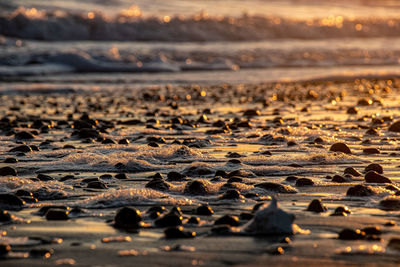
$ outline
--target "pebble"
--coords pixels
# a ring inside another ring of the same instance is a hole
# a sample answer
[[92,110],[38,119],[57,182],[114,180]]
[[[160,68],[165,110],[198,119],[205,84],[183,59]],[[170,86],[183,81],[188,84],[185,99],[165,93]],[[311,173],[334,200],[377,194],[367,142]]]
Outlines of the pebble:
[[15,138],[18,139],[26,140],[30,139],[34,139],[34,138],[33,134],[25,131],[23,131],[15,133]]
[[180,181],[184,180],[185,176],[177,172],[173,171],[172,171],[167,174],[167,180],[172,181]]
[[400,238],[391,238],[388,243],[387,248],[389,248],[393,250],[400,251]]
[[362,231],[358,229],[354,230],[352,229],[343,229],[339,234],[338,238],[342,240],[360,240],[365,239],[365,232]]
[[2,193],[1,195],[0,193],[0,209],[17,210],[23,209],[22,208],[25,203],[21,198],[13,194],[6,193]]
[[302,186],[313,186],[315,184],[312,179],[306,178],[300,178],[296,180],[295,186],[301,187]]
[[346,216],[352,213],[350,209],[346,206],[341,206],[337,207],[331,215],[332,216]]
[[170,227],[182,225],[182,223],[183,217],[179,215],[173,213],[169,213],[160,218],[155,221],[155,225],[158,227]]
[[114,176],[115,178],[120,180],[124,180],[128,178],[126,174],[124,173],[119,173]]
[[197,225],[200,224],[200,219],[199,217],[195,217],[193,216],[189,218],[187,222],[189,224],[193,224]]
[[400,196],[390,196],[380,201],[379,205],[380,205],[382,209],[387,210],[400,210]]
[[242,220],[250,220],[255,216],[251,213],[247,212],[242,212],[241,214],[240,212],[239,218]]
[[195,232],[187,231],[183,230],[183,227],[181,226],[177,227],[173,227],[167,228],[164,232],[166,238],[169,239],[188,238],[193,238],[197,235],[196,234]]
[[98,189],[106,189],[109,187],[106,184],[100,181],[92,181],[87,184],[87,188]]
[[376,148],[365,148],[364,150],[363,148],[363,153],[366,154],[380,154],[380,150]]
[[12,221],[13,217],[7,210],[0,209],[0,222],[8,222]]
[[204,181],[202,180],[194,180],[186,183],[184,190],[185,195],[186,194],[195,195],[204,195],[208,194],[208,190],[206,185]]
[[359,112],[357,107],[351,107],[347,109],[347,114],[349,114],[354,115],[359,113],[357,112]]
[[42,174],[41,173],[37,175],[37,179],[41,181],[48,181],[55,180],[54,178],[48,175]]
[[290,182],[296,182],[298,179],[298,177],[294,176],[288,176],[285,180],[285,181]]
[[170,189],[171,185],[162,179],[156,178],[154,178],[145,185],[146,188],[150,188],[155,190],[164,191],[168,191]]
[[228,190],[219,198],[222,199],[239,199],[243,198],[243,197],[238,190],[232,189]]
[[375,163],[371,163],[373,164],[370,164],[365,168],[364,172],[373,171],[374,171],[380,174],[383,174],[383,167],[379,164]]
[[46,213],[45,218],[46,216],[46,220],[68,220],[69,218],[68,214],[70,213],[67,210],[54,208],[50,208]]
[[366,197],[364,196],[373,196],[377,194],[375,190],[370,186],[361,185],[357,185],[349,188],[346,193],[347,196]]
[[7,255],[11,250],[11,246],[9,244],[5,243],[0,243],[0,257],[3,257]]
[[214,224],[217,225],[224,225],[235,226],[239,226],[239,221],[238,217],[229,215],[225,215],[216,220]]
[[362,175],[362,174],[355,169],[356,168],[351,167],[347,167],[344,171],[344,174],[351,174],[353,176],[358,177]]
[[376,172],[371,170],[372,171],[368,171],[365,175],[365,182],[370,183],[392,183],[392,181],[388,178]]
[[33,151],[31,147],[27,145],[22,145],[15,147],[8,151],[11,152],[21,152],[26,153],[31,152]]
[[278,193],[291,193],[289,194],[297,193],[297,190],[294,188],[288,185],[283,185],[278,183],[270,182],[263,182],[261,183],[256,184],[253,186],[257,187],[270,191]]
[[397,121],[393,123],[389,126],[388,130],[394,132],[400,132],[400,121]]
[[338,175],[335,175],[333,176],[331,181],[337,183],[342,183],[349,182],[349,179],[346,178],[342,176]]
[[114,227],[119,228],[127,229],[134,228],[132,229],[139,228],[143,225],[143,223],[140,211],[134,208],[130,207],[124,207],[120,209],[119,209],[116,214],[114,218]]
[[18,161],[18,159],[14,158],[6,158],[4,161],[4,163],[17,163]]
[[351,150],[350,149],[346,144],[342,143],[337,143],[333,144],[330,148],[330,151],[337,152],[342,152],[348,154],[352,154]]
[[15,168],[8,166],[0,168],[0,176],[16,176],[17,174],[17,172]]
[[326,212],[328,210],[326,206],[324,205],[320,199],[315,199],[311,201],[306,210],[309,211],[311,211],[317,213]]
[[210,206],[206,205],[203,205],[199,206],[196,210],[196,214],[198,215],[202,215],[209,216],[213,214],[214,212],[211,208]]

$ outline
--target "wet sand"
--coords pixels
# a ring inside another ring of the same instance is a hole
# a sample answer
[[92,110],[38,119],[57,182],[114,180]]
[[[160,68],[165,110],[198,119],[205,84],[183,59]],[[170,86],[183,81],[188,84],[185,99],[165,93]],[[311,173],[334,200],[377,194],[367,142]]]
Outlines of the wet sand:
[[[346,265],[395,266],[399,264],[400,248],[388,244],[393,238],[400,238],[399,161],[398,143],[400,136],[395,124],[400,118],[398,80],[358,80],[346,82],[312,82],[251,85],[233,85],[173,87],[155,87],[132,91],[128,90],[50,93],[2,94],[1,101],[0,169],[7,166],[16,170],[17,175],[0,175],[0,189],[3,194],[18,195],[27,202],[22,205],[11,203],[9,197],[0,202],[0,207],[17,217],[11,221],[0,222],[2,231],[6,232],[0,241],[11,245],[11,251],[0,260],[7,266],[45,265],[110,266],[132,265],[177,266],[199,265],[210,266],[308,265],[324,264],[330,266]],[[295,223],[307,232],[301,234],[253,235],[239,235],[234,231],[246,224],[254,213],[252,208],[258,203],[270,203],[271,196],[276,198],[283,210],[296,216]],[[165,227],[159,226],[146,210],[157,205],[165,206],[166,211],[158,215],[160,219],[175,206],[181,207],[184,231],[196,232],[196,238],[165,238]],[[146,226],[137,228],[135,233],[112,226],[118,209],[129,205],[140,211]],[[239,226],[221,229],[213,223],[226,214],[239,217]],[[38,214],[39,208],[50,205],[65,206],[56,217],[68,220],[50,220],[52,215]],[[374,162],[383,168],[383,174],[372,173],[373,182],[367,182],[365,168]],[[320,213],[305,210],[313,199],[320,199],[328,210]],[[346,228],[353,230],[361,229],[364,234],[345,240],[338,234]],[[196,207],[207,203],[215,212],[210,216],[196,214]],[[346,144],[352,153],[330,151],[335,143]],[[347,206],[352,214],[340,212],[339,216],[330,216],[339,206]],[[123,236],[125,242],[102,242],[103,238]],[[361,176],[346,175],[343,170],[352,166]],[[367,186],[354,193],[349,196],[348,189],[359,185]],[[187,223],[190,217],[200,217],[200,225]],[[40,241],[27,237],[40,237],[54,242]],[[177,245],[183,245],[178,251],[167,251]],[[377,183],[387,177],[391,183]],[[27,152],[9,151],[17,147]],[[159,172],[162,179],[153,178]],[[18,159],[15,164],[9,158]]]

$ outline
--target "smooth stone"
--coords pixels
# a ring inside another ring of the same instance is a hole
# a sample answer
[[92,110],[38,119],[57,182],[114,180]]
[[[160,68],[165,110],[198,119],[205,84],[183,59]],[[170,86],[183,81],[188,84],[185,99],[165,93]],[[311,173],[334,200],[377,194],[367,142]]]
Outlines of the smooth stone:
[[338,175],[334,175],[331,181],[337,183],[342,183],[349,182],[349,180],[342,176]]
[[232,189],[228,190],[219,198],[222,199],[238,199],[243,198],[243,197],[238,190]]
[[315,199],[311,201],[306,210],[309,211],[317,213],[326,212],[328,210],[326,206],[324,205],[320,199]]
[[150,207],[146,212],[146,213],[159,212],[160,214],[165,212],[166,210],[167,209],[163,206],[152,206],[154,207]]
[[183,217],[179,215],[173,213],[169,213],[160,218],[155,221],[155,225],[158,227],[170,227],[182,225],[182,223]]
[[16,176],[17,174],[17,170],[12,167],[7,166],[5,167],[0,168],[0,176]]
[[382,209],[385,210],[400,210],[400,196],[389,196],[382,200],[381,200],[379,204]]
[[130,207],[124,207],[120,209],[119,209],[116,214],[114,218],[114,227],[119,228],[140,228],[143,224],[141,213],[140,211],[134,208]]
[[18,159],[14,158],[6,158],[4,161],[4,163],[17,163],[18,161]]
[[46,216],[46,220],[68,220],[69,218],[68,214],[70,213],[67,210],[54,208],[50,208],[46,213],[45,218]]
[[180,207],[179,206],[175,206],[173,207],[172,207],[169,213],[174,214],[181,216],[183,215],[183,213]]
[[251,178],[255,178],[257,177],[253,172],[240,169],[238,170],[233,171],[229,173],[228,173],[227,177],[231,178],[232,177],[236,177]]
[[389,126],[388,130],[394,132],[400,132],[400,121],[397,121],[393,123]]
[[11,251],[11,246],[8,244],[3,242],[1,243],[0,244],[0,257],[4,257],[5,256]]
[[184,180],[185,176],[177,172],[173,171],[172,171],[167,174],[167,180],[172,181],[180,181]]
[[92,181],[87,184],[87,188],[98,189],[106,189],[108,188],[106,184],[100,181]]
[[206,205],[203,205],[199,206],[196,210],[196,214],[198,215],[202,215],[209,216],[213,214],[214,212],[210,206]]
[[189,218],[187,222],[188,224],[192,224],[197,225],[200,223],[200,219],[199,217],[195,217],[193,216]]
[[94,129],[88,128],[83,128],[79,130],[77,134],[78,134],[79,137],[83,139],[88,138],[98,138],[100,135],[99,131]]
[[274,192],[279,193],[289,193],[294,194],[292,193],[297,193],[297,190],[294,188],[288,185],[283,185],[278,183],[270,182],[264,182],[256,184],[253,186],[261,188],[265,190]]
[[195,195],[207,195],[208,193],[208,191],[206,183],[202,180],[194,180],[186,183],[184,190],[185,195],[186,194]]
[[391,238],[388,243],[387,246],[387,248],[389,248],[393,250],[400,251],[400,238]]
[[372,227],[367,227],[362,229],[361,231],[365,232],[366,235],[381,235],[382,233],[381,229],[379,227],[375,226],[370,226]]
[[228,183],[242,183],[243,181],[243,179],[239,177],[232,177],[228,179],[227,182]]
[[32,148],[30,146],[26,145],[22,145],[15,147],[8,151],[11,152],[21,152],[25,153],[32,152]]
[[255,216],[251,213],[247,212],[242,212],[239,216],[240,219],[243,220],[250,220]]
[[368,183],[392,183],[392,181],[388,178],[374,171],[368,171],[365,175],[365,181]]
[[126,174],[124,173],[120,173],[118,174],[117,174],[114,176],[115,178],[120,180],[124,180],[128,178]]
[[342,240],[360,240],[365,239],[365,233],[362,231],[358,229],[355,230],[351,229],[345,229],[340,232],[339,233],[338,238]]
[[117,142],[109,138],[104,139],[101,143],[104,144],[117,144]]
[[346,144],[342,143],[337,143],[333,144],[330,148],[330,151],[336,152],[340,152],[348,154],[352,154],[352,153],[350,149]]
[[224,178],[228,177],[228,173],[223,170],[217,170],[215,174],[215,176],[219,176]]
[[365,148],[364,150],[363,148],[363,153],[366,154],[380,154],[380,150],[376,148]]
[[352,213],[350,209],[346,206],[341,206],[337,207],[332,215],[337,214],[350,214]]
[[352,167],[348,167],[344,170],[344,174],[350,174],[356,177],[358,177],[362,175],[360,172],[359,172],[354,168]]
[[53,205],[49,206],[44,206],[39,209],[36,213],[41,216],[44,216],[47,212],[48,210],[53,209],[59,209],[64,210],[66,211],[70,209],[70,208],[66,206],[56,205]]
[[29,139],[34,139],[34,135],[31,133],[24,131],[19,132],[15,133],[15,138],[18,139],[28,140]]
[[13,217],[7,210],[0,209],[0,222],[8,222],[12,221]]
[[224,225],[235,226],[239,226],[239,221],[238,217],[229,215],[225,215],[216,220],[214,224],[217,225]]
[[358,114],[358,108],[356,107],[351,107],[347,109],[347,114],[349,114],[353,115]]
[[295,186],[301,187],[302,186],[313,186],[314,184],[313,180],[312,180],[308,178],[300,178],[296,181]]
[[361,185],[357,185],[349,188],[346,193],[347,196],[363,197],[368,196],[373,196],[377,194],[375,190],[370,186]]
[[160,191],[168,191],[171,186],[171,185],[162,179],[160,179],[156,178],[151,180],[144,186],[147,188],[149,188]]
[[375,163],[371,163],[373,164],[370,164],[366,167],[364,171],[366,172],[370,171],[374,171],[380,174],[383,174],[383,167],[379,164]]
[[178,226],[180,227],[175,227],[167,228],[164,232],[166,239],[171,239],[188,238],[193,238],[197,235],[196,234],[195,232],[188,231],[184,231],[182,226]]
[[298,177],[294,176],[288,176],[285,180],[285,181],[290,182],[296,182],[298,179]]
[[48,175],[42,174],[41,173],[37,175],[37,179],[39,179],[41,181],[48,181],[55,180],[54,178]]
[[25,203],[21,198],[13,194],[3,193],[1,194],[0,195],[0,209],[14,210],[18,210],[22,209],[22,208]]
[[125,138],[120,140],[119,139],[118,144],[128,144],[131,142],[127,139]]

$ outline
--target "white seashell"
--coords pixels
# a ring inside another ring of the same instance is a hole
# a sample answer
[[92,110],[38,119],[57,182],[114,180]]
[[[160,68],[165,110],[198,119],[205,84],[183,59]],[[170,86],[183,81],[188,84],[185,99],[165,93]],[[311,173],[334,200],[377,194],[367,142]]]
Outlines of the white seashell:
[[240,232],[246,234],[268,234],[272,235],[277,234],[295,234],[299,228],[298,226],[293,224],[294,218],[295,220],[295,215],[284,211],[278,207],[277,201],[274,197],[269,205],[265,204],[261,206],[259,211],[257,211],[253,219],[246,224],[241,228]]

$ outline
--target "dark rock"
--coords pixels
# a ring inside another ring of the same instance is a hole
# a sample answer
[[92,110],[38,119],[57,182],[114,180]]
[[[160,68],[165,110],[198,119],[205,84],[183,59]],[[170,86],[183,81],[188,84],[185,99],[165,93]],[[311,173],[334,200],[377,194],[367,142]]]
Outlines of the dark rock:
[[185,176],[177,172],[173,171],[172,171],[167,174],[167,180],[172,181],[181,181],[185,179]]
[[200,219],[199,217],[195,217],[193,216],[189,218],[187,222],[188,224],[192,224],[197,225],[200,223]]
[[115,177],[117,179],[123,180],[128,178],[126,174],[124,173],[118,173],[120,174],[116,174]]
[[243,112],[243,116],[250,117],[257,116],[261,115],[261,112],[259,110],[253,109],[249,109],[247,110],[246,110]]
[[400,121],[395,121],[397,122],[392,123],[388,129],[389,131],[396,132],[400,132]]
[[131,142],[127,139],[125,138],[120,140],[119,139],[118,144],[128,144]]
[[239,221],[238,217],[229,215],[225,215],[216,220],[214,224],[217,225],[224,225],[235,226],[239,226]]
[[299,179],[295,176],[288,176],[285,180],[285,181],[290,182],[295,182]]
[[162,179],[158,179],[157,178],[150,180],[145,186],[146,188],[150,188],[155,190],[164,191],[168,191],[171,186],[171,185]]
[[400,251],[400,238],[391,238],[389,242],[388,243],[387,247],[391,249],[396,251]]
[[234,177],[238,177],[251,178],[255,178],[257,177],[253,172],[239,169],[240,170],[236,170],[229,173],[228,176],[229,178]]
[[342,183],[349,182],[349,180],[342,176],[338,175],[334,175],[332,179],[332,182],[338,183]]
[[112,179],[112,175],[110,174],[104,174],[99,177],[101,179]]
[[353,115],[358,114],[358,108],[356,107],[351,107],[347,109],[347,114],[349,114]]
[[328,210],[326,206],[324,205],[320,199],[315,199],[311,201],[307,208],[307,211],[310,211],[318,213],[325,212]]
[[368,183],[392,183],[390,179],[374,171],[368,171],[365,175],[365,181]]
[[384,210],[400,210],[400,197],[398,196],[390,196],[392,197],[388,197],[380,201],[379,206]]
[[21,152],[25,153],[32,152],[32,148],[30,146],[26,145],[22,145],[15,147],[10,150],[9,152]]
[[353,176],[358,177],[362,175],[362,174],[355,169],[356,168],[351,167],[347,167],[344,171],[344,174],[351,174]]
[[179,215],[173,213],[169,213],[160,218],[155,221],[155,225],[158,227],[170,227],[182,225],[182,223],[183,217]]
[[166,210],[164,206],[152,206],[154,207],[150,207],[146,212],[147,213],[155,212],[159,212],[161,214],[165,212]]
[[330,148],[330,151],[337,152],[342,152],[347,154],[351,154],[352,153],[350,149],[346,144],[342,143],[337,143],[333,144]]
[[130,207],[124,207],[120,209],[119,209],[116,214],[114,218],[114,227],[119,228],[125,229],[134,228],[139,228],[141,227],[143,223],[140,211],[134,208]]
[[0,209],[0,222],[8,222],[12,221],[13,217],[7,210]]
[[335,211],[330,215],[333,216],[347,216],[347,215],[352,213],[350,209],[346,206],[340,206],[335,209]]
[[148,146],[153,147],[159,147],[159,144],[155,142],[150,142],[149,141]]
[[262,188],[268,191],[270,191],[278,193],[297,193],[297,190],[292,187],[287,185],[283,185],[278,183],[268,182],[263,182],[253,185],[256,187]]
[[366,196],[373,196],[377,194],[375,190],[370,186],[360,185],[355,185],[357,186],[353,186],[348,189],[346,195],[349,196],[363,197]]
[[21,198],[13,194],[3,193],[1,194],[0,195],[0,209],[14,210],[18,210],[22,209],[22,208],[25,203]]
[[228,161],[228,163],[235,164],[241,164],[241,161],[237,159],[232,159]]
[[7,255],[11,250],[11,246],[9,244],[5,243],[0,243],[0,257],[3,257]]
[[29,251],[29,255],[34,258],[47,258],[52,257],[50,256],[54,254],[54,250],[53,249],[41,248],[34,248]]
[[78,136],[83,139],[88,138],[98,138],[100,135],[99,131],[95,129],[85,128],[81,128],[77,133]]
[[54,178],[48,175],[42,174],[41,173],[37,175],[37,179],[39,179],[41,181],[48,181],[55,180]]
[[379,149],[375,148],[365,148],[364,150],[363,148],[363,153],[366,154],[380,154],[380,153]]
[[382,233],[381,229],[380,228],[376,226],[371,226],[373,227],[367,227],[362,229],[361,231],[365,232],[366,235],[381,235]]
[[232,177],[228,179],[227,182],[228,183],[242,183],[243,181],[243,179],[239,177]]
[[195,195],[204,195],[208,194],[208,189],[206,184],[204,180],[194,180],[186,183],[184,190],[185,195],[186,194]]
[[117,144],[117,142],[109,138],[104,139],[101,143],[104,144]]
[[176,206],[172,207],[172,208],[169,213],[174,214],[181,216],[183,215],[183,213],[180,207],[179,206]]
[[28,140],[29,139],[34,139],[34,137],[31,133],[24,131],[19,132],[15,133],[15,138],[18,139]]
[[228,190],[219,198],[222,199],[238,199],[243,198],[243,197],[238,190],[232,189]]
[[171,239],[188,238],[193,238],[197,235],[196,234],[195,232],[188,231],[184,231],[182,226],[178,226],[180,227],[173,227],[169,228],[164,231],[165,236],[167,239]]
[[365,239],[365,233],[362,231],[358,229],[355,230],[351,229],[343,229],[339,234],[338,238],[342,240],[360,240]]
[[106,184],[100,181],[91,181],[93,182],[89,182],[87,185],[87,188],[100,189],[106,189],[108,188]]
[[199,206],[196,210],[196,214],[198,215],[202,215],[209,216],[213,214],[214,212],[211,208],[210,206],[206,205],[203,205]]
[[18,161],[18,159],[14,158],[6,158],[4,161],[4,163],[17,163]]
[[53,209],[59,209],[63,210],[68,211],[70,208],[66,206],[56,205],[52,205],[50,206],[44,206],[39,209],[36,213],[41,216],[44,216],[47,212],[48,210]]
[[223,170],[217,170],[215,174],[215,176],[220,176],[224,178],[228,177],[228,173],[227,173]]
[[69,218],[68,214],[70,213],[67,210],[54,208],[49,208],[45,216],[47,220],[68,220]]
[[0,176],[15,176],[17,175],[17,171],[14,168],[7,166],[5,167],[0,168]]
[[364,171],[366,172],[373,171],[374,171],[380,174],[383,174],[383,167],[381,165],[376,163],[371,163],[373,164],[370,164],[366,167]]
[[295,186],[301,187],[299,186],[313,186],[314,184],[314,183],[311,179],[307,178],[300,178],[296,181]]

